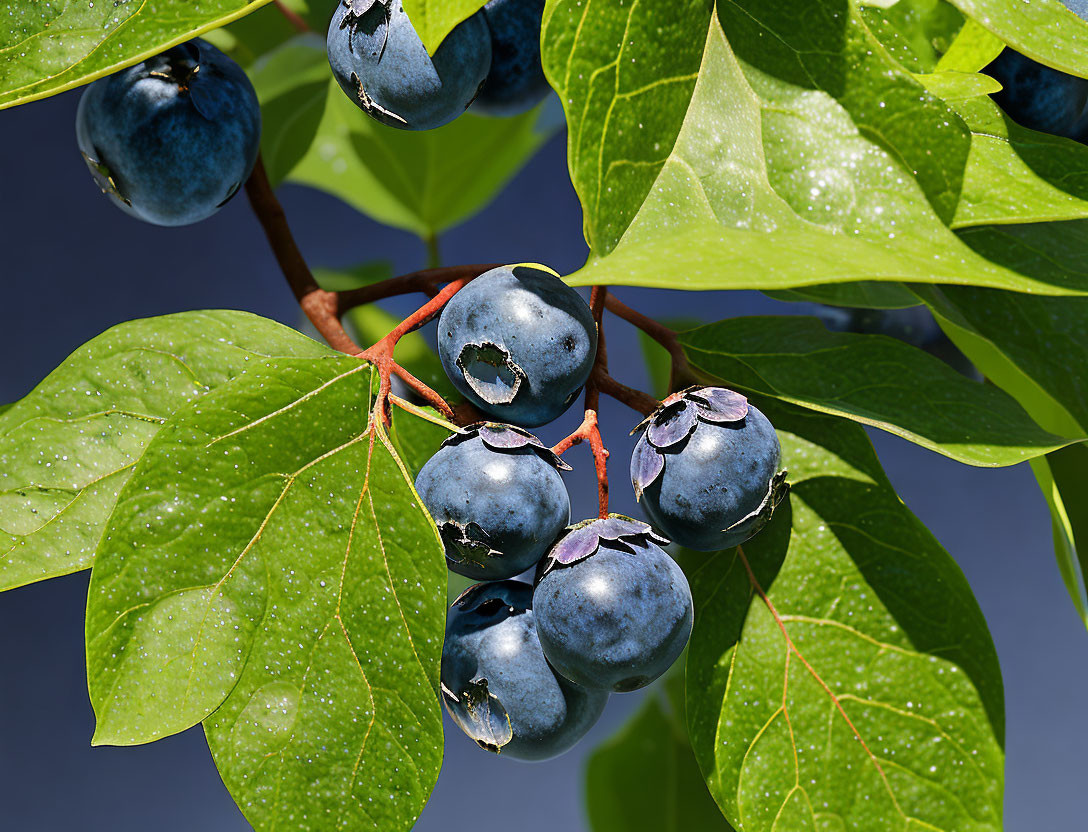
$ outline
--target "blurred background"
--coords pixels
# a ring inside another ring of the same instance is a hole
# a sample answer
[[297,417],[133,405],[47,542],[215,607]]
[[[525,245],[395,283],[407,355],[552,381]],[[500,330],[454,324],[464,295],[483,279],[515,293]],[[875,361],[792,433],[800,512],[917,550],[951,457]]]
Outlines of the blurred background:
[[[129,218],[105,201],[92,182],[74,143],[75,92],[0,113],[0,404],[19,399],[80,344],[122,320],[194,309],[241,308],[296,326],[300,314],[243,197],[207,222],[185,229],[160,229]],[[1083,736],[1088,735],[1088,638],[1067,596],[1054,563],[1048,512],[1028,467],[994,470],[970,469],[881,432],[872,436],[892,480],[907,505],[928,525],[964,570],[989,621],[1003,669],[1007,704],[1006,830],[1085,829]],[[87,697],[83,653],[83,621],[87,576],[82,574],[0,594],[0,829],[34,832],[86,829],[116,832],[243,832],[249,828],[217,776],[200,729],[143,748],[90,748],[94,717]],[[552,762],[530,765],[493,757],[477,749],[447,720],[446,762],[437,788],[416,828],[420,832],[464,832],[501,825],[525,832],[587,829],[581,802],[585,756],[635,712],[641,694],[614,696],[601,722],[574,752]],[[565,135],[556,135],[484,212],[442,237],[445,263],[537,261],[569,274],[586,259],[580,209],[565,167]],[[391,260],[399,273],[423,267],[427,252],[414,236],[377,225],[328,195],[288,185],[280,193],[298,241],[312,266],[344,267],[375,259]],[[733,316],[804,311],[754,293],[688,293],[620,288],[616,296],[656,317],[718,319]],[[628,432],[640,417],[607,399],[601,417],[612,452],[613,510],[639,515],[627,480]],[[606,317],[611,371],[627,384],[649,389],[638,336],[622,321]],[[595,483],[588,451],[576,448],[569,456],[576,469],[568,478],[577,520],[595,513]],[[572,413],[540,434],[550,445],[568,432],[579,419]],[[411,296],[388,303],[390,311],[406,315],[419,301]]]

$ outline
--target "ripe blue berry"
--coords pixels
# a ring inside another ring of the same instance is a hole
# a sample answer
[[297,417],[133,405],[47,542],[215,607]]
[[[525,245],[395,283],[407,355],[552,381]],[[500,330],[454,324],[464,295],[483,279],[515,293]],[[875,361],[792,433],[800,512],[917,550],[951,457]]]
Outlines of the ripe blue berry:
[[540,103],[550,90],[542,65],[540,47],[542,17],[546,0],[491,0],[483,9],[492,37],[492,67],[472,109],[491,115],[512,116],[525,112]]
[[639,427],[643,431],[632,456],[631,475],[637,498],[652,524],[676,543],[698,550],[710,551],[735,547],[754,535],[764,526],[785,493],[785,473],[779,473],[780,447],[777,435],[767,418],[741,395],[722,388],[704,388],[688,391],[663,406]]
[[496,580],[512,577],[534,567],[571,519],[569,498],[559,470],[570,468],[529,433],[499,424],[476,425],[450,437],[421,469],[415,484],[423,503],[438,526],[445,548],[449,569],[476,580]]
[[476,96],[491,66],[491,47],[490,34],[482,13],[477,13],[460,24],[446,37],[433,56],[429,55],[402,5],[402,0],[341,0],[331,22],[327,37],[327,52],[334,75],[343,90],[365,112],[384,124],[410,130],[432,129],[448,123],[464,112]]
[[562,754],[579,741],[597,721],[609,697],[605,691],[587,690],[556,675],[545,658],[538,640],[530,585],[515,580],[478,585],[469,589],[449,608],[441,671],[443,699],[448,712],[461,729],[483,749],[521,760],[543,760]]
[[597,328],[587,303],[560,279],[542,268],[521,265],[497,268],[481,276],[457,293],[443,310],[438,326],[438,345],[441,361],[454,386],[481,411],[505,422],[531,427],[548,423],[563,413],[575,399],[592,371],[597,349]]
[[1031,129],[1082,141],[1088,138],[1088,81],[1041,64],[1007,47],[984,71],[1002,84],[1003,89],[992,95],[995,102],[1016,122]]
[[588,688],[624,692],[644,687],[669,669],[685,647],[692,629],[693,615],[691,592],[682,570],[657,544],[665,542],[645,524],[613,514],[608,519],[588,521],[574,528],[559,541],[542,564],[533,597],[539,638],[547,659],[563,677]]
[[77,114],[77,138],[80,149],[97,184],[124,211],[144,221],[165,226],[193,224],[212,215],[233,197],[251,173],[260,147],[261,117],[257,97],[245,73],[228,57],[205,41],[195,39],[89,85],[81,98]]

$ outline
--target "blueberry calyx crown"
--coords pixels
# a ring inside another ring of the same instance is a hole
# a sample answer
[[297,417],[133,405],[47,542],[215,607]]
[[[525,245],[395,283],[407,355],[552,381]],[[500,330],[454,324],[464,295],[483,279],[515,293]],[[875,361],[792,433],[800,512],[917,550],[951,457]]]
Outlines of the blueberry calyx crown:
[[643,493],[661,474],[665,465],[664,453],[684,442],[695,430],[699,421],[721,424],[741,423],[747,416],[749,409],[748,400],[742,395],[723,387],[691,388],[666,399],[658,409],[636,427],[632,433],[643,431],[643,436],[636,445],[633,482],[638,501]]
[[539,457],[550,464],[558,470],[573,470],[562,459],[530,432],[516,426],[491,422],[481,422],[466,427],[444,440],[441,447],[452,447],[477,437],[490,449],[499,452],[516,452],[524,448],[536,452]]
[[554,569],[572,565],[594,555],[603,545],[610,549],[635,555],[637,546],[643,546],[650,541],[663,546],[671,541],[655,532],[648,524],[623,515],[611,514],[606,518],[587,520],[570,527],[539,564],[537,582]]

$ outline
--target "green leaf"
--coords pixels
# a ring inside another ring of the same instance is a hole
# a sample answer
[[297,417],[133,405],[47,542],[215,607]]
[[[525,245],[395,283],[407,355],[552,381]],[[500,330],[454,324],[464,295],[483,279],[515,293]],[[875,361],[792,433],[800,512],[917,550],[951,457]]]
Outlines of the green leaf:
[[829,332],[818,319],[798,316],[734,318],[679,334],[692,365],[735,386],[825,413],[837,415],[893,433],[958,461],[981,466],[999,466],[1016,464],[1067,445],[1070,441],[1041,429],[1015,400],[997,389],[967,379],[939,359],[901,341],[887,336]]
[[811,286],[788,290],[770,291],[764,293],[773,298],[788,302],[810,302],[842,307],[881,309],[901,309],[919,305],[919,297],[901,284],[895,283],[864,282]]
[[404,8],[429,53],[433,55],[444,39],[457,25],[477,12],[486,4],[487,0],[404,0]]
[[1027,129],[1007,118],[989,97],[981,96],[951,102],[972,131],[971,156],[953,226],[959,228],[998,223],[1029,223],[1088,218],[1088,146],[1072,140]]
[[988,31],[975,20],[968,19],[948,49],[940,58],[936,66],[937,71],[949,70],[967,72],[976,72],[984,68],[996,58],[1005,47],[1004,42]]
[[998,92],[1002,89],[1002,84],[989,76],[978,72],[940,71],[915,76],[929,91],[949,104]]
[[1007,0],[949,0],[952,4],[1008,45],[1038,61],[1071,74],[1088,77],[1088,58],[1084,46],[1088,31],[1088,24],[1065,6],[1061,0],[1032,0],[1028,2],[1011,2]]
[[11,0],[5,7],[5,24],[0,31],[0,110],[75,88],[134,64],[203,33],[244,16],[266,4],[269,0],[204,0],[198,3],[182,0],[116,0],[107,2],[43,3],[36,0]]
[[265,120],[262,144],[273,185],[285,180],[305,184],[330,193],[375,220],[426,237],[437,234],[470,217],[488,203],[541,147],[555,127],[540,127],[543,106],[515,118],[488,118],[469,112],[448,125],[434,130],[414,132],[388,127],[366,116],[340,89],[330,76],[323,40],[303,35],[270,54],[251,74],[261,102]]
[[[1088,366],[1088,300],[1076,298],[1045,298],[963,287],[914,287],[919,296],[925,300],[950,338],[990,380],[1016,398],[1038,423],[1051,432],[1071,435],[1088,427],[1088,378],[1070,369]],[[1069,256],[1085,259],[1085,248],[1076,249],[1077,240],[1088,245],[1088,225],[1072,223],[1079,235],[1068,244]],[[1043,259],[1026,238],[1022,256]],[[1031,227],[1046,233],[1047,225]],[[1063,257],[1063,251],[1052,256]]]
[[292,172],[311,149],[325,114],[330,88],[331,75],[327,59],[318,60],[324,53],[324,40],[316,35],[303,35],[270,52],[250,72],[262,109],[262,128],[261,153],[271,182],[278,185]]
[[864,8],[861,15],[874,33],[897,60],[915,72],[929,72],[936,68],[941,58],[955,43],[965,26],[965,18],[953,6],[943,0],[897,0],[897,2],[873,4],[878,8]]
[[88,568],[119,493],[150,442],[175,411],[246,371],[253,362],[276,355],[320,356],[328,349],[277,323],[242,312],[218,311],[185,313],[125,323],[111,329],[77,350],[30,394],[0,415],[0,591]]
[[585,792],[591,832],[664,832],[668,830],[691,830],[695,832],[733,832],[733,828],[724,820],[706,788],[683,727],[663,706],[659,696],[651,696],[636,715],[611,739],[593,752],[586,765]]
[[948,229],[959,199],[972,136],[959,117],[886,54],[848,3],[835,0],[748,0],[719,4],[728,40],[707,2],[674,3],[665,20],[653,4],[586,3],[558,0],[547,7],[544,34],[546,72],[563,99],[569,122],[571,174],[583,207],[591,261],[569,279],[572,284],[642,285],[678,289],[775,289],[866,280],[982,285],[1048,294],[1080,294],[1088,290],[1088,276],[1061,274],[1044,279],[983,258]]
[[695,753],[712,792],[727,819],[744,831],[858,829],[875,832],[927,829],[997,832],[1001,829],[1004,719],[1000,668],[985,622],[961,570],[893,492],[861,427],[814,414],[776,408],[769,413],[778,430],[793,484],[790,501],[780,508],[770,526],[742,549],[709,554],[690,576],[697,614],[688,657],[688,721]]
[[[994,383],[1016,398],[1039,424],[1052,431],[1071,435],[1088,427],[1088,388],[1081,374],[1069,370],[1088,364],[1088,305],[1084,300],[1029,297],[992,291],[955,288],[914,287],[916,292],[927,302],[941,326],[960,350]],[[1088,608],[1084,577],[1088,563],[1088,528],[1084,528],[1084,518],[1088,518],[1088,496],[1084,488],[1088,450],[1079,444],[1031,461],[1033,470],[1051,510],[1056,557],[1063,580],[1079,615],[1088,627]]]
[[1088,468],[1088,447],[1078,445],[1055,452],[1032,462],[1032,467],[1051,511],[1054,543],[1059,570],[1078,615],[1088,626],[1088,596],[1085,585],[1085,576],[1088,572],[1088,479],[1084,476]]
[[440,769],[442,728],[437,689],[444,616],[445,565],[440,540],[385,432],[367,425],[377,377],[371,367],[350,357],[266,360],[177,415],[156,439],[118,503],[92,573],[87,619],[88,679],[98,723],[94,743],[129,745],[167,736],[204,721],[209,744],[225,783],[256,831],[293,827],[408,830],[423,807]]

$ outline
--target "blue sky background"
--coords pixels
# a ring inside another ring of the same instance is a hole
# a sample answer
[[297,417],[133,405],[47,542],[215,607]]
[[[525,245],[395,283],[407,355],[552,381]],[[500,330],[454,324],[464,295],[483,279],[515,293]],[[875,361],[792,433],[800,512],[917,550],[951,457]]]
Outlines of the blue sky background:
[[[116,323],[133,318],[201,308],[242,308],[294,325],[299,313],[243,197],[208,222],[185,229],[157,229],[124,216],[97,192],[76,149],[73,124],[78,92],[0,113],[0,403],[18,399],[80,344]],[[985,471],[962,466],[885,434],[873,434],[883,462],[906,503],[926,522],[966,572],[990,624],[1003,666],[1008,712],[1006,830],[1084,830],[1085,739],[1088,735],[1088,638],[1068,600],[1054,564],[1048,515],[1028,467]],[[46,832],[86,829],[114,832],[242,832],[249,828],[221,785],[199,729],[140,749],[89,748],[94,722],[86,691],[82,634],[86,576],[74,576],[0,595],[0,828]],[[614,697],[600,724],[575,752],[552,762],[527,766],[479,751],[448,722],[446,763],[439,785],[416,829],[420,832],[476,832],[484,823],[525,832],[585,829],[581,779],[584,754],[619,727],[638,705],[639,693]],[[565,168],[565,137],[557,137],[484,213],[445,236],[443,250],[447,262],[538,261],[568,274],[585,259],[580,210]],[[411,236],[381,227],[321,193],[288,186],[281,195],[301,246],[313,266],[346,266],[372,259],[392,259],[399,272],[419,268],[425,256],[422,246]],[[754,293],[689,293],[617,289],[623,301],[661,317],[703,316],[709,320],[744,314],[796,311]],[[625,474],[634,414],[609,400],[602,410],[612,454],[614,509],[636,512]],[[647,386],[637,339],[626,325],[612,317],[606,321],[612,373],[629,384]],[[576,515],[594,513],[595,487],[588,452],[576,448],[570,457],[578,469],[569,479]],[[577,420],[570,414],[540,434],[554,442]],[[416,299],[398,299],[389,308],[407,313]]]

